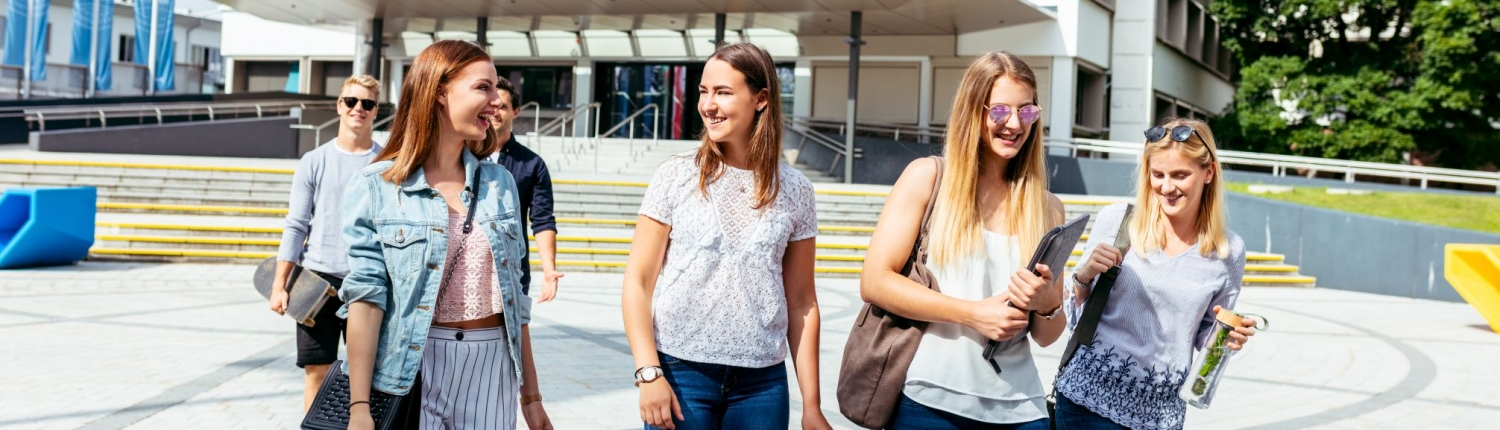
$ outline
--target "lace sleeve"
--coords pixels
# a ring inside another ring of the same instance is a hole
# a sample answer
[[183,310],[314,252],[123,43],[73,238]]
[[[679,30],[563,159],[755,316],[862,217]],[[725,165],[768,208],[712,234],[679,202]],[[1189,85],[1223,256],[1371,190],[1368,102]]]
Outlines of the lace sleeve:
[[678,177],[681,173],[682,160],[672,158],[658,167],[649,184],[642,201],[639,214],[646,216],[668,225],[673,225],[672,214],[677,202],[677,197],[672,192],[676,187]]
[[818,235],[818,229],[815,194],[810,181],[797,171],[790,175],[793,179],[785,182],[789,187],[784,188],[788,193],[788,202],[792,205],[788,210],[792,220],[793,228],[790,240],[794,242],[814,237]]

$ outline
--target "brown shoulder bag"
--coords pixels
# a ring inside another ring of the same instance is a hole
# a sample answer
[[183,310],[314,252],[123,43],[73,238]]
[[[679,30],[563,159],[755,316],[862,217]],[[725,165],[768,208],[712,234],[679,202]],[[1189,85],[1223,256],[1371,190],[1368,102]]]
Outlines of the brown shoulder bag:
[[[870,303],[865,303],[855,322],[845,345],[837,387],[837,396],[840,412],[855,424],[872,429],[885,427],[898,404],[908,369],[914,358],[926,322],[912,320],[896,315]],[[930,199],[924,213],[919,233],[902,272],[908,279],[931,289],[937,289],[937,283],[930,269],[925,266],[930,219],[943,173],[943,157],[933,156],[937,166],[937,173]]]

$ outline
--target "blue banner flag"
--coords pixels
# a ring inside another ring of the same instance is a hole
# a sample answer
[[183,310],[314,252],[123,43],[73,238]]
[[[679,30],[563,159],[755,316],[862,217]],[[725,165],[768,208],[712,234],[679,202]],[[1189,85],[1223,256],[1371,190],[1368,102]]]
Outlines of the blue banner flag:
[[26,32],[29,22],[32,28],[30,65],[32,69],[32,81],[46,80],[45,39],[49,4],[49,0],[9,0],[3,63],[7,65],[26,67],[26,46],[28,39]]
[[112,27],[114,12],[114,2],[110,0],[74,0],[74,28],[71,63],[76,65],[89,66],[92,60],[96,90],[110,90],[112,78],[110,58]]
[[[172,49],[174,34],[174,0],[136,0],[135,5],[135,28],[136,32],[135,49],[135,59],[137,63],[148,65],[155,63],[155,70],[152,78],[154,90],[161,91],[172,90],[175,86],[174,54]],[[155,58],[151,58],[151,42],[153,33],[155,34],[156,50]],[[156,10],[155,24],[153,29],[152,10]]]

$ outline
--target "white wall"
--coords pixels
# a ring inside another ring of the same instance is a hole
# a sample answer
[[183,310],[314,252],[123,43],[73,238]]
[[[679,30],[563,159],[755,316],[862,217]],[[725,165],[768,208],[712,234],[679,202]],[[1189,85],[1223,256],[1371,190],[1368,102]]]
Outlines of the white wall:
[[1154,44],[1155,66],[1153,70],[1153,78],[1156,91],[1167,94],[1203,109],[1214,115],[1220,114],[1233,101],[1235,87],[1215,73],[1210,72],[1198,63],[1184,56],[1176,50],[1158,42]]
[[[955,36],[941,35],[896,36],[870,35],[866,34],[861,36],[866,43],[861,49],[861,56],[937,56],[946,57],[955,55]],[[798,36],[803,56],[848,56],[850,47],[846,42],[847,34],[836,36]]]
[[355,53],[355,30],[353,26],[340,30],[298,25],[266,20],[246,13],[236,12],[226,12],[223,16],[221,52],[223,56],[239,59],[251,57],[329,57],[352,58]]
[[1113,13],[1094,2],[1089,0],[1081,0],[1073,3],[1079,6],[1077,10],[1078,30],[1076,57],[1101,67],[1109,68],[1113,22]]
[[[948,124],[951,115],[952,106],[965,71],[972,58],[949,58],[934,61],[931,123],[936,124]],[[1053,59],[1045,57],[1021,57],[1036,75],[1039,104],[1044,108],[1044,126],[1050,121],[1053,109]],[[1073,103],[1069,99],[1067,103]]]
[[[870,63],[862,62],[859,71],[859,94],[857,118],[858,122],[893,123],[918,123],[920,66],[913,64]],[[819,118],[845,118],[847,114],[848,70],[847,66],[815,65],[813,69],[813,93],[812,116]]]
[[1150,127],[1153,120],[1152,111],[1154,103],[1153,68],[1154,62],[1157,0],[1119,0],[1116,5],[1112,42],[1112,76],[1109,124],[1111,138],[1134,138],[1139,131]]

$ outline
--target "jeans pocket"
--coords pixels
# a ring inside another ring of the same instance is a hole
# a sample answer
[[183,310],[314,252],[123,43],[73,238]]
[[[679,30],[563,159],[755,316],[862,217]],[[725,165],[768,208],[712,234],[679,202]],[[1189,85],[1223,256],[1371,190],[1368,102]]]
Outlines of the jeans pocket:
[[658,352],[660,362],[662,366],[676,366],[682,364],[683,360],[679,358],[669,355],[665,353]]

